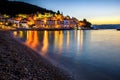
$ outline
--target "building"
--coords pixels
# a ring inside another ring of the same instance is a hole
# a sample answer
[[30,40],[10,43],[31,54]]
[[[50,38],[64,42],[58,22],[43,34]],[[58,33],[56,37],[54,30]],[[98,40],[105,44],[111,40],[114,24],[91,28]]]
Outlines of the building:
[[29,28],[28,24],[28,20],[24,18],[25,19],[22,19],[19,23],[20,27],[18,28]]

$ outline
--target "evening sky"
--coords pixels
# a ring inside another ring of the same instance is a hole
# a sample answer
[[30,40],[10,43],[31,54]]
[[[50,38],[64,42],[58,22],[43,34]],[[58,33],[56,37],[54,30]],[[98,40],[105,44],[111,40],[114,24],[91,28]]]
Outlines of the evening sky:
[[80,20],[82,20],[84,18],[88,19],[88,20],[94,24],[120,24],[120,0],[13,0],[16,1],[21,1],[36,5],[41,7],[55,11],[60,10],[62,12],[63,12],[64,15],[69,15],[71,17],[75,17]]

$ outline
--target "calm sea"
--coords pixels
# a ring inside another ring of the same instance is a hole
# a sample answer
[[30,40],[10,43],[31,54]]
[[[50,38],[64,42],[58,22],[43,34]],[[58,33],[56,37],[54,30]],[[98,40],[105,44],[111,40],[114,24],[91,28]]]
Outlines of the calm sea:
[[120,80],[120,31],[114,30],[68,30],[64,31],[14,31],[13,33],[16,38],[18,38],[25,44],[31,48],[35,50],[41,55],[46,58],[48,58],[54,60],[56,63],[61,65],[68,70],[78,79],[76,80]]

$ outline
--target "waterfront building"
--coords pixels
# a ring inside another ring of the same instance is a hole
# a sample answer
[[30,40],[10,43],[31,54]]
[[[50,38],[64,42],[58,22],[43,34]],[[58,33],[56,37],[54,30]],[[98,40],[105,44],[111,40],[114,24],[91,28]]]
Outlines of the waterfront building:
[[48,13],[40,14],[42,13],[38,13],[36,14],[29,14],[31,15],[23,14],[19,14],[15,17],[14,18],[10,18],[6,15],[0,15],[0,24],[12,23],[14,27],[21,28],[41,28],[56,29],[71,28],[75,28],[79,26],[80,28],[86,26],[86,24],[88,24],[87,20],[86,23],[84,19],[84,21],[80,21],[77,19],[73,17],[72,18],[69,16],[64,16],[64,15],[59,13],[58,15],[58,13],[54,14]]
[[36,29],[37,28],[44,28],[44,21],[40,19],[39,19],[35,20]]
[[79,21],[79,27],[82,27],[86,25],[85,22],[81,21]]
[[19,24],[20,24],[20,28],[29,28],[28,24],[28,20],[26,19],[22,19]]

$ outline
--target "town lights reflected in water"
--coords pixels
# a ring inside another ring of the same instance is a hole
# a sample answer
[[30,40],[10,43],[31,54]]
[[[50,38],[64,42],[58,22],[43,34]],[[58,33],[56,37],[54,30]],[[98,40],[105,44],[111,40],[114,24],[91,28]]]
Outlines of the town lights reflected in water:
[[38,36],[38,32],[36,31],[27,31],[27,41],[26,39],[25,44],[33,49],[38,48],[36,47],[40,45]]
[[23,31],[18,31],[20,32],[17,31],[15,31],[13,32],[14,36],[18,36],[19,38],[23,38],[24,34],[23,36]]
[[78,49],[77,50],[79,51],[79,48],[82,52],[83,40],[83,31],[78,31],[77,36],[77,47]]
[[[48,40],[48,32],[46,31],[44,31],[43,41],[43,45],[41,50],[41,54],[44,55],[45,55],[48,50],[49,43]],[[37,35],[37,37],[38,37],[38,36]]]
[[67,37],[66,42],[67,50],[69,50],[70,42],[70,33],[71,32],[67,31]]
[[55,36],[54,41],[54,48],[55,52],[57,49],[58,51],[56,52],[61,53],[63,46],[63,32],[61,31],[55,31],[54,34],[54,38]]
[[[38,33],[38,31],[27,31],[27,38],[25,42],[26,45],[35,50],[39,52],[39,48],[40,50],[40,52],[42,56],[45,56],[46,52],[47,52],[49,43],[48,42],[48,32],[46,31],[43,32],[43,41],[42,41],[40,45],[40,43]],[[40,49],[39,47],[41,46],[42,44],[42,48]]]
[[[70,46],[73,46],[73,48],[76,46],[72,45],[72,43],[76,42],[77,51],[79,52],[82,48],[83,37],[83,33],[82,29],[81,31],[76,31],[75,29],[74,34],[72,31],[72,33],[69,31],[15,31],[13,32],[14,36],[16,36],[20,38],[25,38],[25,42],[24,42],[26,45],[40,53],[40,54],[44,56],[46,55],[48,51],[51,46],[52,45],[48,45],[52,43],[53,46],[54,44],[53,48],[53,51],[57,53],[57,54],[61,54],[63,50],[67,49],[66,50],[66,52],[69,52],[70,50]],[[52,41],[50,40],[50,36],[52,37]],[[74,41],[74,42],[71,41],[72,38]],[[72,36],[75,36],[73,39]]]
[[14,36],[18,38],[22,41],[28,46],[39,53],[41,55],[46,58],[51,59],[52,59],[58,63],[62,64],[65,67],[70,71],[79,79],[76,80],[80,80],[82,77],[82,80],[120,80],[120,76],[119,78],[120,72],[120,49],[120,31],[112,30],[67,30],[63,31],[15,31],[13,32]]

